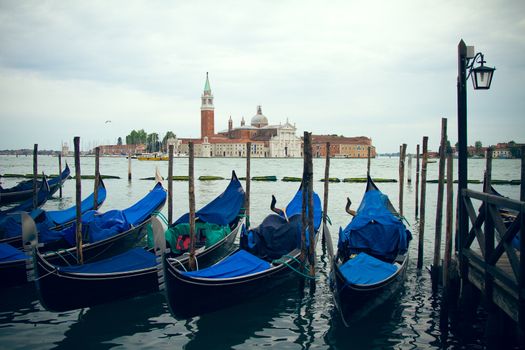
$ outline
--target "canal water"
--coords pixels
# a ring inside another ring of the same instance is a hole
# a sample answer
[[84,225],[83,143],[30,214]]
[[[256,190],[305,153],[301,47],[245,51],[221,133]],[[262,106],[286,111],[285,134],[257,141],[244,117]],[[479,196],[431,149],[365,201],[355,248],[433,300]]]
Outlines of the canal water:
[[[410,224],[414,238],[410,246],[411,258],[404,287],[381,307],[351,322],[350,327],[345,327],[336,311],[328,285],[329,263],[322,246],[318,244],[316,265],[317,273],[316,288],[304,287],[294,280],[256,299],[210,314],[179,322],[170,315],[163,294],[154,294],[80,310],[58,313],[46,311],[39,303],[33,285],[11,288],[0,288],[0,349],[87,349],[132,348],[241,349],[258,346],[280,349],[383,349],[484,348],[484,314],[481,309],[470,327],[456,327],[453,321],[440,321],[440,294],[433,294],[428,270],[416,270],[418,234],[415,216],[415,161],[412,170],[412,184],[406,184],[404,191],[404,214]],[[163,175],[167,176],[167,162],[132,161],[132,182],[127,181],[128,159],[103,157],[99,162],[102,175],[115,175],[121,178],[104,180],[108,191],[107,199],[100,211],[126,208],[146,194],[154,185],[154,181],[140,179],[153,176],[157,166]],[[279,181],[284,176],[302,177],[303,159],[252,159],[251,176],[276,175],[278,182],[251,182],[251,222],[256,225],[268,214],[272,193],[277,197],[277,206],[285,206],[297,189],[298,183]],[[201,207],[223,191],[233,169],[240,177],[245,175],[245,159],[198,159],[194,160],[196,178],[202,175],[222,176],[226,180],[212,181],[196,181],[196,207]],[[339,226],[346,226],[350,219],[344,210],[347,196],[352,200],[354,210],[358,207],[365,188],[363,183],[330,183],[328,211],[332,240],[335,247]],[[427,187],[424,266],[432,264],[437,184],[428,183]],[[331,159],[330,177],[362,177],[366,175],[366,160],[348,159]],[[371,177],[398,179],[398,159],[381,157],[371,161]],[[0,173],[32,173],[32,157],[0,156]],[[493,160],[493,179],[520,179],[520,162],[516,160],[497,160]],[[188,183],[174,181],[174,219],[188,211]],[[74,204],[75,182],[69,179],[65,184],[62,199],[55,198],[46,202],[45,209],[62,209]],[[323,199],[324,159],[314,159],[314,189]],[[58,157],[39,156],[39,172],[58,174]],[[469,179],[481,180],[485,166],[485,159],[469,159]],[[379,183],[378,187],[398,206],[399,183]],[[174,175],[187,175],[188,158],[174,158]],[[517,199],[519,195],[519,186],[501,185],[494,187],[504,195]],[[82,174],[94,174],[94,157],[82,157],[81,162]],[[429,163],[427,179],[438,179],[438,163]],[[93,180],[82,180],[83,198],[93,191]],[[2,186],[9,187],[21,179],[1,178]],[[63,158],[70,166],[74,175],[74,158]],[[469,185],[471,189],[481,190],[481,185]],[[167,204],[162,212],[167,216]]]

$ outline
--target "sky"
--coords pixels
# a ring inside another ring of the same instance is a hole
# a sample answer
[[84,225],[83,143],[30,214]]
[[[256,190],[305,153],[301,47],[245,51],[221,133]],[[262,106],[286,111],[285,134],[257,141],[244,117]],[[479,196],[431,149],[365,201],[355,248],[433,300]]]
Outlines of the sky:
[[496,67],[491,89],[474,91],[468,82],[468,144],[480,141],[485,146],[508,141],[525,142],[525,59],[525,0],[440,1],[412,0],[276,1],[12,1],[0,0],[0,149],[32,148],[37,142],[40,149],[59,149],[62,142],[72,143],[73,136],[80,136],[83,151],[100,144],[114,144],[119,136],[123,138],[134,128],[164,135],[169,129],[179,137],[200,137],[200,98],[208,71],[215,104],[215,131],[226,129],[230,115],[236,127],[243,116],[249,123],[259,104],[272,125],[288,121],[295,123],[299,137],[305,132],[371,137],[378,153],[397,152],[401,143],[408,144],[408,152],[414,153],[423,136],[429,136],[429,149],[438,150],[442,118],[447,118],[449,138],[453,145],[457,140],[456,117],[457,46],[461,39],[485,55],[486,65]]

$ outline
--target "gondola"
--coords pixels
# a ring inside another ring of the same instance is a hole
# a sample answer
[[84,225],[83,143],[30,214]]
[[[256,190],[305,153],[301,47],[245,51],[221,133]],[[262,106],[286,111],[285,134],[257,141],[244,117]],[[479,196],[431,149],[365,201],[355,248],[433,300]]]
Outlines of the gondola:
[[[124,253],[99,261],[82,265],[58,266],[50,262],[38,250],[34,249],[35,280],[40,302],[47,309],[51,311],[64,311],[86,307],[154,292],[159,290],[156,259],[154,249],[136,247]],[[223,193],[196,213],[200,221],[205,220],[209,223],[227,226],[227,235],[210,245],[201,245],[196,252],[196,258],[201,266],[206,266],[216,261],[219,256],[224,256],[231,248],[237,234],[244,225],[244,191],[234,172],[229,185]],[[164,251],[165,241],[164,231],[158,219],[154,217],[152,221],[153,231],[158,233],[160,228],[160,238],[156,237],[156,251]],[[172,257],[182,266],[188,266],[188,254],[173,249]],[[188,219],[187,213],[177,220],[172,226],[185,225]],[[36,247],[36,242],[31,245]],[[201,234],[207,234],[201,230]]]
[[348,326],[350,319],[358,319],[387,300],[403,283],[408,261],[408,246],[412,234],[408,231],[386,195],[382,193],[368,175],[366,190],[362,202],[350,223],[345,229],[339,231],[338,250],[332,261],[332,266],[330,274],[330,286],[334,294],[335,305],[341,315],[344,324]]
[[[37,230],[40,232],[44,230],[60,230],[74,222],[76,214],[76,205],[63,210],[53,210],[47,211],[40,209],[35,209],[28,213],[33,219],[37,226]],[[22,226],[20,216],[20,206],[18,210],[8,215],[0,215],[0,243],[7,243],[16,248],[21,248],[22,244]],[[97,209],[105,202],[107,191],[104,182],[100,179],[97,198]],[[94,205],[94,192],[81,202],[81,213],[83,214],[93,209]],[[38,196],[46,197],[43,190]]]
[[[83,248],[83,254],[84,264],[108,258],[126,251],[133,247],[143,240],[147,232],[147,225],[150,221],[153,213],[163,208],[167,195],[161,183],[157,183],[149,193],[129,208],[122,210],[113,210],[100,214],[93,210],[87,212],[82,216]],[[61,230],[48,230],[44,232],[39,232],[39,249],[47,261],[52,264],[65,266],[78,264],[75,235],[76,225],[72,225]],[[4,287],[26,283],[27,279],[25,270],[26,260],[20,253],[24,254],[8,244],[0,243],[0,286]]]
[[[0,210],[0,221],[4,220],[10,215],[15,213],[24,212],[28,212],[34,209],[34,205],[33,198],[29,198],[19,203],[12,205],[4,210]],[[42,181],[39,184],[39,188],[37,189],[36,204],[37,208],[38,208],[45,204],[50,196],[50,190],[48,182],[46,177],[44,176]]]
[[[212,266],[195,271],[187,271],[167,255],[162,258],[165,286],[165,294],[171,313],[175,318],[184,319],[211,312],[258,296],[277,286],[283,282],[300,275],[295,272],[300,270],[299,264],[301,228],[302,192],[300,188],[285,210],[281,210],[279,214],[271,214],[264,219],[260,226],[241,233],[240,248],[236,250],[225,258]],[[321,220],[321,203],[318,195],[314,193],[314,225],[317,238]]]
[[[0,205],[6,205],[17,202],[32,198],[33,194],[33,180],[27,180],[20,183],[13,187],[5,189],[0,187]],[[48,197],[52,196],[59,188],[70,176],[70,169],[66,162],[66,167],[59,176],[48,179],[49,191]],[[37,181],[37,187],[40,188],[43,181]]]

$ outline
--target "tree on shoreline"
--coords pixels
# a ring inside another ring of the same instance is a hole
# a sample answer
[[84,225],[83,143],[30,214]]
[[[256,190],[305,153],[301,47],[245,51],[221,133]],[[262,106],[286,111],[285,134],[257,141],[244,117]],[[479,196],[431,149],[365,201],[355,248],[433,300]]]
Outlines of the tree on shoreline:
[[141,129],[137,131],[136,130],[132,130],[130,134],[126,136],[126,144],[130,145],[131,144],[144,144],[146,143],[148,134],[143,130],[145,129]]

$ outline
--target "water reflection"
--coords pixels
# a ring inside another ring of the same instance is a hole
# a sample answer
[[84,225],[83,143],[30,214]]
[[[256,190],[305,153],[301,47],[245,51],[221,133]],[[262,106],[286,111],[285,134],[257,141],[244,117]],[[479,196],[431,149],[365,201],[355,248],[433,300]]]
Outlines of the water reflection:
[[[279,322],[274,322],[280,318],[289,314],[293,314],[296,307],[296,300],[300,299],[300,286],[296,279],[286,282],[268,293],[247,302],[242,302],[236,305],[186,321],[185,326],[188,332],[191,333],[190,340],[186,345],[185,349],[211,349],[219,347],[224,349],[235,348],[243,348],[246,342],[252,342],[258,345],[275,345],[282,340],[276,331],[279,326]],[[285,338],[288,343],[294,339]]]
[[60,341],[56,343],[55,349],[76,349],[80,348],[93,349],[108,349],[123,342],[118,339],[127,336],[131,336],[137,333],[149,332],[155,329],[161,329],[168,325],[156,322],[154,318],[166,312],[163,306],[163,296],[159,293],[149,295],[117,302],[100,305],[91,308],[80,310],[77,321],[70,325],[68,330],[64,334],[65,337]]

